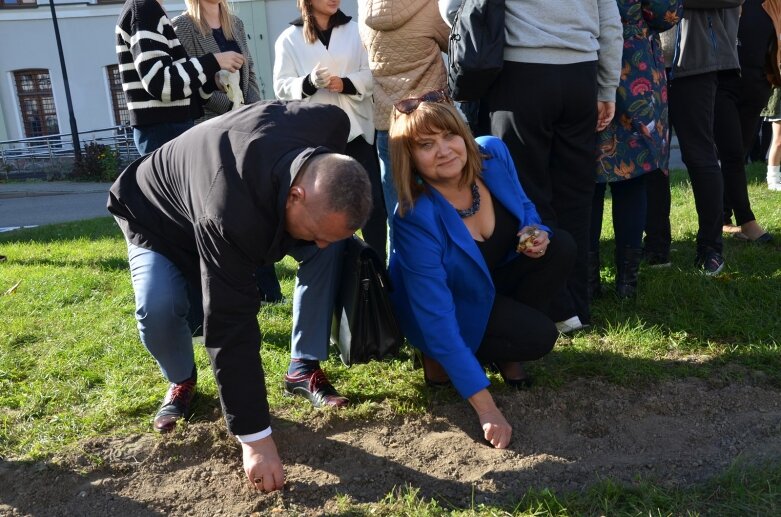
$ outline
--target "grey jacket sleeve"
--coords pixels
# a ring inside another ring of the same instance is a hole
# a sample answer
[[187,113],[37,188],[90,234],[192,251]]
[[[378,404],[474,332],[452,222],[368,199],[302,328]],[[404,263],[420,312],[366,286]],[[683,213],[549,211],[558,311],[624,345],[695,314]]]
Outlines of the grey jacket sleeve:
[[616,90],[619,84],[623,49],[623,29],[617,4],[614,0],[598,0],[600,31],[598,39],[600,45],[598,61],[597,83],[598,87],[598,101],[615,102]]

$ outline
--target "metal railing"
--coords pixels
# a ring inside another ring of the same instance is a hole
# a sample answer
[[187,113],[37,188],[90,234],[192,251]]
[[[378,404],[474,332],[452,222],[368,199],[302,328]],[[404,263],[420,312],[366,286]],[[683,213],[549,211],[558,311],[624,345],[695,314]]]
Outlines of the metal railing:
[[[55,175],[64,176],[70,171],[74,160],[73,141],[70,132],[15,140],[0,141],[0,176],[6,179],[45,178]],[[116,126],[108,128],[79,132],[79,140],[82,145],[93,142],[111,147],[122,161],[131,161],[139,156],[133,141],[132,130],[129,126]]]

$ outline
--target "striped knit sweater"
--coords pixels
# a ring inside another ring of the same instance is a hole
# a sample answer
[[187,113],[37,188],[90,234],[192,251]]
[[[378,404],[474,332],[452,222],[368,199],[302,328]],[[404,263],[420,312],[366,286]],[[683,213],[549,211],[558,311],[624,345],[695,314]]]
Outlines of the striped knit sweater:
[[190,58],[180,43],[164,10],[156,0],[127,0],[119,17],[116,29],[116,50],[121,78],[128,105],[131,126],[139,126],[169,122],[181,122],[198,118],[203,114],[202,105],[215,89],[214,76],[220,69],[214,54],[207,54],[198,58]]

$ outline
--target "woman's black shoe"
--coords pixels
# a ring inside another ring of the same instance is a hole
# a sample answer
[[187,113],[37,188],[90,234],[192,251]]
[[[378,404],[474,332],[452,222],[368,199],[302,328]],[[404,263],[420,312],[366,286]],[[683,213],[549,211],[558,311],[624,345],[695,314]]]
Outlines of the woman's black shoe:
[[509,386],[518,389],[526,389],[531,387],[533,383],[533,378],[524,371],[522,376],[519,378],[508,378],[503,370],[498,363],[494,362],[489,365],[491,370],[500,375],[504,383]]
[[444,368],[435,360],[426,356],[420,351],[416,349],[416,358],[418,363],[422,366],[426,385],[433,388],[442,388],[450,386],[451,382]]

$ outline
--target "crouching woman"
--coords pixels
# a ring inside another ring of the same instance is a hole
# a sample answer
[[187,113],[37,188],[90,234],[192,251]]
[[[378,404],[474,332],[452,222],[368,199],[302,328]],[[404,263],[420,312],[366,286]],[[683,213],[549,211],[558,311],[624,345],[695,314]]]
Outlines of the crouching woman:
[[394,180],[400,200],[393,220],[394,232],[389,272],[394,283],[393,302],[401,325],[410,343],[424,353],[424,377],[428,385],[451,384],[474,407],[486,440],[499,449],[508,447],[513,430],[491,397],[485,367],[496,369],[506,384],[519,388],[530,383],[521,362],[539,359],[551,351],[558,335],[554,322],[545,314],[553,295],[564,285],[575,260],[575,243],[567,233],[544,226],[535,208],[522,189],[509,152],[500,139],[488,136],[474,140],[462,118],[442,90],[395,103],[389,135]]

